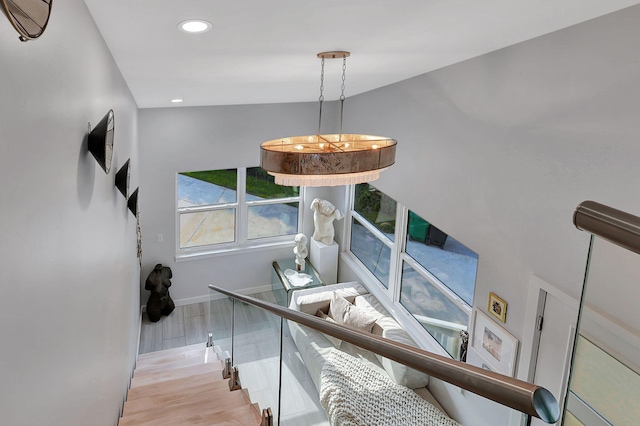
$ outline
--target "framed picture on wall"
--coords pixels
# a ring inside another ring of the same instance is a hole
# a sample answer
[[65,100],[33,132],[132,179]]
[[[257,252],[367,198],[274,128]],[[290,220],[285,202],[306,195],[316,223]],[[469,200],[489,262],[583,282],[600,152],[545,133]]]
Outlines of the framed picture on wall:
[[507,303],[502,299],[495,294],[496,293],[491,292],[489,296],[488,311],[495,317],[499,320],[504,323],[506,319]]
[[485,363],[484,364],[491,370],[507,376],[514,376],[519,341],[512,335],[476,307],[473,311],[473,315],[471,343],[471,347]]
[[469,347],[467,355],[467,363],[474,366],[479,367],[485,370],[492,371],[496,371],[490,365],[489,367],[488,361],[484,360],[477,351]]

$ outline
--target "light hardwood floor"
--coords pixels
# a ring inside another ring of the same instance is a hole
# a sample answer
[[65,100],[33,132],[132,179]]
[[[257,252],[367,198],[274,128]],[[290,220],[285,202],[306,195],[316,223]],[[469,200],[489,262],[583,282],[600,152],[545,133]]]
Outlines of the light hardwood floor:
[[199,303],[195,304],[182,306],[177,306],[173,312],[168,316],[162,316],[158,322],[154,323],[150,322],[146,314],[143,314],[140,341],[139,354],[140,354],[189,345],[197,343],[203,343],[207,341],[207,321],[209,313],[209,303]]
[[[277,420],[277,408],[280,361],[280,318],[255,307],[236,302],[235,311],[235,335],[233,351],[233,364],[239,367],[242,386],[248,390],[252,401],[258,403],[261,408],[271,407]],[[213,334],[214,344],[231,354],[231,334],[233,303],[227,298],[206,303],[178,306],[170,316],[161,318],[157,323],[152,323],[143,315],[140,343],[140,354],[165,349],[197,343],[206,342],[209,331]],[[317,391],[285,326],[282,345],[283,349],[281,412],[280,425],[304,426],[309,425],[328,425],[325,413],[320,405]],[[276,298],[272,292],[251,295],[276,304]]]

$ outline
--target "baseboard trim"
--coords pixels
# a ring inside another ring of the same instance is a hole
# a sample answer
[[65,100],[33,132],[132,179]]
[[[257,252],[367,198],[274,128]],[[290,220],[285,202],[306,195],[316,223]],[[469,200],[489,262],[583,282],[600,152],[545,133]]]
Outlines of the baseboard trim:
[[[219,300],[228,297],[219,293],[212,293],[213,294],[199,296],[190,298],[178,299],[174,299],[175,306],[181,306],[199,303],[204,303],[208,302],[212,300]],[[271,291],[274,289],[270,283],[269,285],[265,285],[235,290],[238,293],[245,295],[250,295],[256,293]],[[146,304],[141,306],[141,316],[146,310]]]

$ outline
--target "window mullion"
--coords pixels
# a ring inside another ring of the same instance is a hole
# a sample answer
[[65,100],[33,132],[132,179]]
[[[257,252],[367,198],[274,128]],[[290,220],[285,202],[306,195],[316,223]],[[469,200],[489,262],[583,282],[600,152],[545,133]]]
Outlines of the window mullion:
[[305,198],[305,188],[303,187],[299,187],[299,191],[298,198],[297,196],[296,200],[298,203],[298,226],[297,231],[298,233],[302,233],[304,228],[303,219],[304,221],[304,208],[305,202],[303,201],[307,198]]
[[392,248],[391,254],[390,277],[389,287],[390,295],[394,302],[399,302],[401,290],[402,264],[402,254],[405,249],[407,226],[408,209],[404,206],[398,203],[396,212],[395,242]]
[[236,215],[236,242],[240,244],[246,244],[248,232],[248,209],[246,201],[246,167],[239,167],[237,170],[237,201],[238,205]]
[[345,214],[343,230],[343,251],[350,251],[351,243],[351,228],[353,224],[352,219],[353,215],[352,214],[354,208],[355,190],[355,185],[349,185],[345,193],[345,202],[346,210]]
[[188,207],[182,207],[178,208],[178,213],[191,213],[207,211],[223,210],[231,208],[236,208],[238,204],[237,202],[235,203],[218,204],[212,205],[208,205]]
[[259,205],[279,204],[296,203],[300,203],[301,200],[300,197],[289,197],[287,198],[282,198],[266,199],[247,201],[246,200],[244,204],[248,207]]

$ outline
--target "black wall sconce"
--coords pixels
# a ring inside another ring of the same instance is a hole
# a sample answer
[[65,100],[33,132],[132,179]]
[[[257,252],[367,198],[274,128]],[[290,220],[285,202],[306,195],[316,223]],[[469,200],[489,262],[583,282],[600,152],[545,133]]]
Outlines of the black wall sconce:
[[125,198],[126,200],[128,196],[130,177],[130,158],[125,163],[115,175],[115,185]]
[[133,215],[137,217],[138,211],[138,196],[139,188],[136,188],[131,195],[128,200],[127,204],[129,209]]
[[90,131],[88,139],[88,148],[96,160],[108,175],[110,170],[113,152],[114,130],[114,115],[113,110],[109,110],[109,111],[93,130]]

